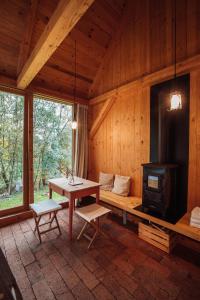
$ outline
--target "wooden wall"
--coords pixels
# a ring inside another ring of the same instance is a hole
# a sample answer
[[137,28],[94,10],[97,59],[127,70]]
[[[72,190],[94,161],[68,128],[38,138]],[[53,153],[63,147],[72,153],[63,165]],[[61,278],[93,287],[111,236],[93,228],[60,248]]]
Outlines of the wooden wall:
[[190,76],[190,130],[189,137],[190,135],[189,144],[189,176],[188,187],[189,191],[188,198],[188,208],[191,209],[196,206],[200,206],[200,149],[200,92],[199,88],[200,84],[200,69],[191,72]]
[[[101,94],[114,88],[120,84],[124,84],[142,76],[159,70],[172,64],[174,57],[173,18],[174,4],[175,0],[126,0],[129,7],[126,11],[125,22],[123,26],[122,32],[114,46],[115,50],[111,54],[109,59],[103,68],[104,70],[101,75],[101,80],[93,89],[91,93],[93,97]],[[176,0],[177,12],[177,43],[177,61],[180,61],[199,53],[200,49],[200,0]]]
[[[150,140],[150,84],[147,80],[134,82],[124,86],[118,90],[118,94],[115,102],[92,139],[90,139],[89,170],[89,178],[98,181],[99,171],[131,176],[132,179],[131,194],[137,196],[141,196],[142,182],[142,171],[141,164],[149,162]],[[196,70],[191,70],[190,75],[190,131],[189,154],[189,178],[188,185],[189,189],[188,200],[188,211],[196,206],[200,206],[200,148],[200,92],[199,88],[200,84],[200,67]],[[94,121],[99,114],[105,102],[112,95],[116,95],[117,90],[112,91],[96,98],[91,101],[89,118],[90,128]],[[165,74],[168,76],[168,69]],[[156,78],[160,75],[157,73]]]
[[[90,144],[90,168],[89,173],[91,178],[98,180],[98,175],[100,170],[116,174],[127,175],[131,175],[134,183],[131,188],[131,193],[135,195],[141,195],[141,163],[148,161],[149,153],[149,118],[147,117],[149,114],[149,101],[148,97],[149,91],[149,87],[142,88],[141,84],[136,84],[135,86],[119,94],[111,110],[106,117]],[[92,106],[91,118],[95,119],[104,103],[102,103]]]
[[[90,93],[95,97],[90,102],[89,122],[91,127],[100,112],[106,100],[118,91],[117,99],[96,133],[90,141],[89,174],[90,179],[97,180],[100,171],[131,176],[133,183],[131,189],[131,195],[141,196],[142,163],[149,162],[150,130],[150,114],[149,110],[150,100],[150,86],[161,81],[172,77],[174,70],[172,65],[174,48],[172,32],[173,26],[172,14],[174,0],[126,0],[130,8],[126,11],[127,17],[123,27],[121,37],[119,36],[113,51],[103,67],[100,81]],[[200,0],[176,0],[177,6],[177,55],[179,74],[190,73],[190,138],[189,161],[189,180],[188,211],[195,206],[200,206],[200,115],[200,37],[199,33],[200,25]],[[114,89],[120,85],[121,89]]]

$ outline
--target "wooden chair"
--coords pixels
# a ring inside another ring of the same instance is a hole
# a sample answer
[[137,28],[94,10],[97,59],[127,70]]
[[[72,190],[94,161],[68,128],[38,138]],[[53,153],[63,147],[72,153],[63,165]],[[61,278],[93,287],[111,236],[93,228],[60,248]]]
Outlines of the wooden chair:
[[[100,205],[95,203],[81,208],[77,208],[75,211],[75,213],[85,220],[85,222],[77,238],[78,241],[81,237],[83,234],[90,242],[88,248],[89,250],[91,246],[98,234],[102,234],[107,237],[105,233],[101,230],[100,231],[99,221],[101,216],[105,215],[111,211],[111,210],[108,209]],[[92,237],[91,238],[88,234],[84,233],[87,227],[87,225],[90,225],[94,227],[95,231]]]
[[[42,242],[41,237],[41,235],[52,230],[57,229],[59,230],[59,234],[61,234],[61,232],[57,217],[57,214],[58,210],[62,209],[62,206],[58,204],[53,200],[51,199],[47,199],[49,200],[44,200],[36,204],[30,204],[30,207],[33,213],[33,215],[35,222],[35,228],[34,232],[36,232],[37,231],[40,243]],[[40,225],[41,218],[46,215],[49,214],[49,220],[44,222],[41,224]],[[42,226],[46,225],[49,224],[49,228],[45,230],[41,231],[40,228]],[[55,221],[56,225],[52,227],[52,224],[55,219]]]

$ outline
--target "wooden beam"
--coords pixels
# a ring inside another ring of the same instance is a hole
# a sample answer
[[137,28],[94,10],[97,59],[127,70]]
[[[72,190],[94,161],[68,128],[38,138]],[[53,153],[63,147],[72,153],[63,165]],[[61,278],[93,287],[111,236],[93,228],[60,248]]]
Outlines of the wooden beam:
[[[167,67],[149,74],[132,79],[131,81],[118,87],[117,90],[119,94],[131,88],[137,86],[135,85],[143,84],[143,86],[150,86],[161,82],[170,79],[174,77],[174,65],[172,65]],[[177,76],[179,76],[200,68],[200,54],[191,57],[177,63]],[[106,101],[106,99],[115,95],[116,93],[116,88],[89,100],[89,105],[95,105]]]
[[51,56],[56,50],[62,42],[67,36],[76,24],[81,18],[94,1],[95,0],[60,0],[58,6],[37,43],[30,56],[24,66],[18,78],[17,84],[18,88],[25,89],[35,77]]
[[[62,73],[67,75],[73,78],[75,77],[75,73],[65,69],[59,66],[54,64],[50,64],[48,63],[45,67],[49,68],[53,70],[55,70]],[[76,78],[84,82],[86,82],[90,84],[92,83],[92,79],[89,78],[77,73],[76,76]]]
[[0,90],[10,93],[13,93],[21,95],[25,95],[25,93],[31,93],[39,95],[43,97],[48,97],[52,99],[58,100],[65,101],[69,103],[74,103],[87,105],[90,103],[87,99],[79,97],[76,97],[76,99],[74,102],[74,98],[72,95],[68,95],[66,91],[55,90],[47,87],[41,86],[36,83],[34,85],[30,85],[26,90],[18,89],[16,86],[16,81],[14,78],[10,78],[0,74]]
[[136,79],[138,80],[134,80],[127,84],[123,84],[123,85],[117,88],[111,90],[107,92],[89,100],[89,105],[94,105],[98,104],[102,102],[104,102],[109,98],[115,95],[117,90],[118,95],[122,92],[129,89],[130,88],[134,87],[142,82],[140,81],[142,80]]
[[39,85],[36,83],[32,84],[25,90],[20,89],[16,87],[16,80],[13,78],[8,77],[1,74],[0,75],[0,90],[10,93],[13,93],[21,95],[26,95],[24,94],[28,92],[35,94],[40,95],[44,97],[54,98],[58,100],[65,101],[70,103],[74,103],[88,105],[89,103],[88,99],[82,98],[77,96],[75,102],[73,96],[65,91],[63,91],[57,90]]
[[88,96],[90,98],[95,95],[94,94],[96,88],[99,84],[100,80],[103,78],[103,74],[110,59],[116,47],[117,43],[119,43],[120,37],[126,25],[127,27],[127,18],[131,19],[132,10],[131,9],[133,2],[132,0],[127,0],[127,2],[123,12],[122,18],[117,31],[116,32],[114,36],[111,40],[103,58],[95,77],[91,86],[90,87]]
[[93,124],[89,134],[90,139],[92,139],[94,137],[100,126],[103,121],[112,107],[117,97],[116,95],[109,98],[107,100],[104,104],[99,114]]
[[26,21],[26,26],[25,28],[23,41],[21,42],[17,70],[17,74],[19,74],[28,58],[30,51],[30,46],[32,37],[33,29],[35,22],[36,15],[38,4],[38,0],[32,0],[30,4],[30,9],[29,7]]
[[15,78],[7,76],[8,75],[0,74],[0,86],[13,87],[17,88],[16,87],[16,83],[17,83]]
[[[150,74],[147,75],[142,78],[144,79],[142,79],[145,85],[154,84],[164,81],[164,80],[172,78],[174,75],[174,65],[172,65],[167,67]],[[184,60],[179,62],[176,64],[177,76],[185,74],[191,72],[191,71],[199,68],[200,66],[200,54],[193,56]]]
[[76,99],[74,102],[74,98],[72,95],[68,95],[65,91],[55,90],[44,87],[39,86],[34,84],[35,85],[31,85],[31,86],[28,90],[32,92],[34,93],[32,94],[39,96],[53,99],[62,101],[68,103],[74,103],[88,105],[89,101],[87,99],[79,98],[81,97],[76,97]]

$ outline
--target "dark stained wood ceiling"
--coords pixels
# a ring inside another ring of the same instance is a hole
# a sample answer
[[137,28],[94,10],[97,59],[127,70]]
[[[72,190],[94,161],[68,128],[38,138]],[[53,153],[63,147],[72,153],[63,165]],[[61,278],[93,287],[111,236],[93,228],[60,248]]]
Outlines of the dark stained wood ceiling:
[[[125,0],[96,0],[79,22],[41,70],[31,84],[32,87],[39,87],[57,91],[71,95],[74,93],[74,73],[75,67],[74,48],[76,39],[76,58],[77,62],[76,67],[77,73],[77,97],[88,98],[88,92],[108,47],[108,46],[116,32],[123,13],[124,6],[126,2]],[[30,39],[30,45],[26,45],[30,54],[49,21],[58,4],[59,0],[4,0],[0,2],[0,75],[4,75],[11,78],[16,79],[20,70],[18,66],[20,57],[23,53],[21,48],[24,42],[30,20],[30,10],[33,5],[33,1],[37,3],[32,32],[27,32]]]
[[17,71],[18,60],[20,49],[20,44],[22,41],[23,34],[25,26],[25,21],[29,6],[29,2],[24,0],[23,1],[13,0],[7,0],[3,1],[0,1],[0,73],[15,79],[17,75],[16,73]]

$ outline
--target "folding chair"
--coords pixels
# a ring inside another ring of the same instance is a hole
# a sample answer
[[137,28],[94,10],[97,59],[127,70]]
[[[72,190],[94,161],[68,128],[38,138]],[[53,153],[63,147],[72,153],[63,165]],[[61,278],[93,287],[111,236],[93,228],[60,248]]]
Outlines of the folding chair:
[[[58,210],[62,209],[62,206],[58,204],[53,200],[51,199],[47,199],[49,200],[44,200],[36,204],[30,204],[30,207],[33,213],[33,215],[35,222],[35,226],[36,224],[34,231],[35,233],[37,231],[40,243],[42,242],[41,237],[41,235],[52,230],[57,229],[59,230],[59,234],[61,234],[61,232],[57,217],[57,214]],[[49,214],[49,220],[40,224],[40,222],[43,216]],[[41,231],[40,228],[42,226],[46,225],[49,224],[49,228],[45,230]],[[52,227],[52,224],[55,219],[55,221],[56,225]]]
[[[99,221],[101,216],[105,215],[111,211],[111,210],[108,209],[100,205],[95,203],[81,208],[77,208],[75,211],[75,213],[85,220],[85,222],[77,238],[78,241],[80,239],[82,235],[90,241],[88,248],[89,250],[91,246],[98,234],[102,234],[107,237],[105,233],[101,230],[100,229]],[[91,238],[88,234],[84,233],[88,225],[90,225],[94,227],[95,231],[92,237]]]

